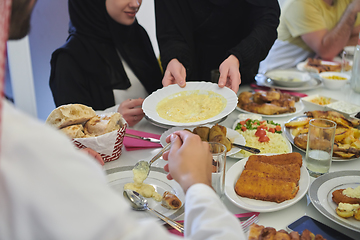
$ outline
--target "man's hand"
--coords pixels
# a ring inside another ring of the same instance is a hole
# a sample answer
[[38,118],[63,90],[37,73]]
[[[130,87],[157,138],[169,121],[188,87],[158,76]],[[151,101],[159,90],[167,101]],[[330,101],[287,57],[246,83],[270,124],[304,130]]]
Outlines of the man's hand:
[[145,99],[139,98],[137,99],[128,99],[122,102],[119,107],[118,110],[119,113],[122,114],[123,117],[129,125],[129,126],[133,126],[141,120],[145,115],[141,107],[144,100]]
[[317,31],[308,33],[301,35],[302,40],[321,58],[327,60],[331,60],[342,51],[345,46],[350,45],[356,45],[356,41],[358,37],[359,31],[359,27],[354,27],[356,20],[357,13],[360,12],[360,0],[353,0],[348,6],[344,12],[341,18],[337,24],[334,28],[330,30],[324,29]]
[[220,75],[218,84],[221,88],[225,86],[230,88],[231,89],[236,93],[238,92],[239,86],[241,83],[241,76],[239,70],[239,62],[237,58],[233,55],[230,55],[227,59],[222,62],[219,68]]
[[177,84],[181,87],[185,87],[186,83],[186,70],[184,66],[176,59],[172,59],[168,64],[162,81],[163,86],[165,87],[172,84]]
[[208,143],[201,141],[200,137],[187,131],[177,131],[166,138],[166,142],[172,142],[171,149],[163,154],[163,159],[168,160],[168,164],[163,167],[165,171],[169,172],[167,177],[169,180],[174,179],[180,184],[186,194],[187,189],[194,184],[199,183],[205,184],[211,187],[212,158],[212,156],[210,152]]

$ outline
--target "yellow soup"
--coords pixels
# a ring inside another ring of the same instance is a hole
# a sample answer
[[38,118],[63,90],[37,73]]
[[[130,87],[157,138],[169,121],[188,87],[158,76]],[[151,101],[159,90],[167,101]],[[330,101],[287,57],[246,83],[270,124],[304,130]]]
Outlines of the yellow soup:
[[215,116],[221,112],[225,108],[227,101],[223,96],[212,91],[208,91],[204,93],[204,91],[194,90],[196,91],[185,91],[174,94],[160,101],[156,107],[156,110],[159,116],[169,121],[185,123],[194,122],[205,120]]
[[324,77],[324,78],[332,80],[347,80],[347,78],[333,75],[334,76],[328,76]]

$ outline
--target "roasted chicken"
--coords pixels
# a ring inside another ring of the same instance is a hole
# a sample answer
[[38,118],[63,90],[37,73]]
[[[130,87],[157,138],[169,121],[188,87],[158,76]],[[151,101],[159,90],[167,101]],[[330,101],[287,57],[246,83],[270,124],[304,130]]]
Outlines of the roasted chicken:
[[239,94],[238,101],[238,107],[244,110],[251,112],[267,115],[275,115],[279,114],[295,112],[296,110],[295,106],[295,102],[299,101],[299,98],[296,98],[288,94],[280,93],[282,92],[272,89],[268,91],[260,91],[255,93],[249,92],[243,92]]

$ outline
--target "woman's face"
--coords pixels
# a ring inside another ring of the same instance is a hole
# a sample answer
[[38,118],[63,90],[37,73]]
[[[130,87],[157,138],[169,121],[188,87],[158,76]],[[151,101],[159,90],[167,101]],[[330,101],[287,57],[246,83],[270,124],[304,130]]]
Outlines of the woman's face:
[[106,0],[106,8],[108,13],[112,19],[121,24],[126,25],[131,25],[135,20],[135,16],[139,9],[142,2],[142,0]]

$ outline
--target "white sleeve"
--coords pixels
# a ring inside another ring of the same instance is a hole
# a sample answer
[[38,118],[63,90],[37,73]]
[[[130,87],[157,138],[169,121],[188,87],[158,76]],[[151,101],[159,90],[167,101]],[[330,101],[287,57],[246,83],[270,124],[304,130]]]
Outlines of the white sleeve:
[[[138,219],[120,192],[114,191],[109,185],[100,165],[92,158],[75,149],[67,137],[56,130],[22,114],[5,104],[3,113],[1,142],[0,195],[0,239],[16,239],[27,240],[50,239],[102,240],[123,239],[129,240],[136,239],[182,239],[177,236],[170,234],[155,218],[143,219]],[[197,184],[189,189],[186,196],[185,228],[187,236],[191,239],[241,239],[243,235],[239,221],[228,211],[214,192],[207,185]]]
[[197,184],[190,187],[186,193],[185,208],[185,236],[194,239],[246,239],[239,220],[231,213],[227,209],[216,194],[215,191],[206,185],[202,184]]

